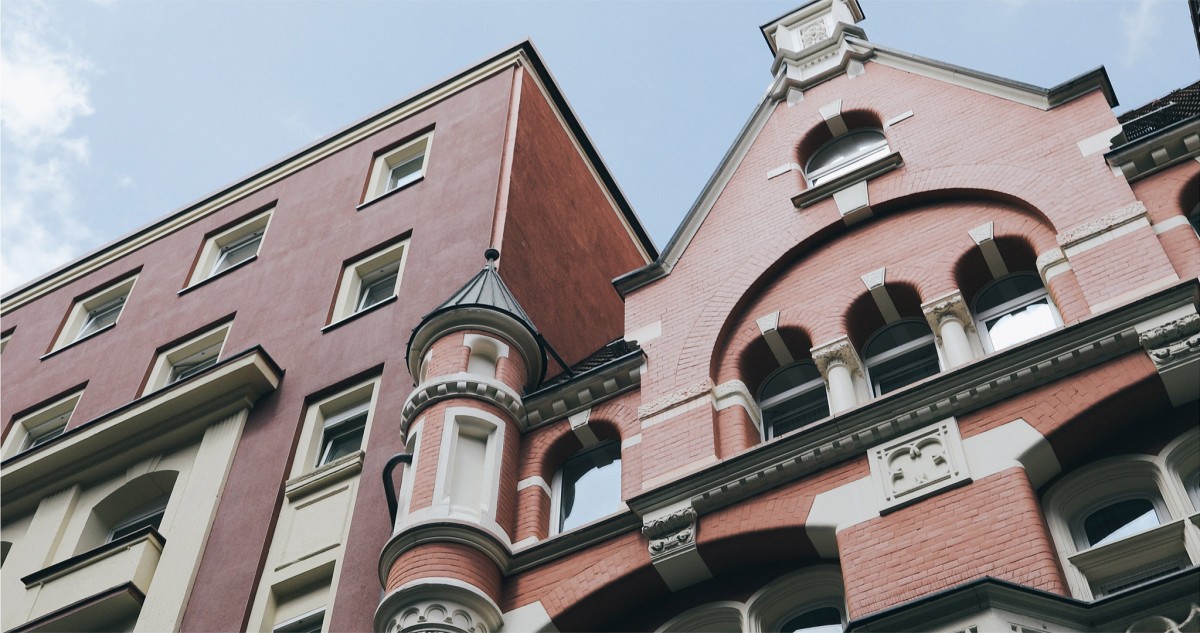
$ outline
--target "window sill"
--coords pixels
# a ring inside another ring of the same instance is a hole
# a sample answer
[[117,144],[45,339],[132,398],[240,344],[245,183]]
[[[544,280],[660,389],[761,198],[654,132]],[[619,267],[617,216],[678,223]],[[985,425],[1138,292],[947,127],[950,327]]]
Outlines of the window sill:
[[385,306],[396,302],[398,298],[397,294],[393,296],[369,307],[344,317],[339,320],[325,326],[320,330],[323,334],[333,330],[347,323],[355,320],[364,315],[372,312]]
[[285,482],[284,494],[290,502],[297,498],[307,495],[360,473],[365,457],[364,451],[360,450],[323,465],[312,471],[293,478]]
[[1151,529],[1140,532],[1107,544],[1096,546],[1070,556],[1068,560],[1082,572],[1093,585],[1135,571],[1140,568],[1174,558],[1187,556],[1184,541],[1184,520],[1174,520]]
[[362,203],[355,207],[356,211],[361,211],[367,207],[372,205],[381,200],[388,198],[401,191],[403,191],[423,181],[425,178],[424,173],[422,176],[412,181]]
[[210,275],[205,278],[195,282],[177,292],[178,295],[183,295],[196,288],[206,285],[211,281],[221,277],[231,272],[239,269],[257,260],[258,256],[257,254],[247,259],[221,271]]
[[831,197],[836,193],[858,182],[871,179],[897,169],[903,165],[903,159],[898,151],[894,151],[872,162],[865,164],[854,170],[819,185],[810,187],[805,191],[795,196],[790,199],[797,209],[803,209]]
[[77,339],[45,354],[39,358],[39,361],[43,361],[62,352],[86,341],[90,340],[95,337],[114,328],[118,324],[114,322],[95,331],[82,338]]

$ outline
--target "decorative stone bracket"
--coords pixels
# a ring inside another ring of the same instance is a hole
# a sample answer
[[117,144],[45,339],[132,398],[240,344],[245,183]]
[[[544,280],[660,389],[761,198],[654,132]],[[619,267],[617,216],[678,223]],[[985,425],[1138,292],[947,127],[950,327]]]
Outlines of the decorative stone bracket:
[[1163,324],[1145,329],[1139,328],[1139,341],[1154,363],[1167,388],[1172,403],[1177,406],[1200,398],[1200,315],[1191,307],[1190,312]]
[[648,549],[651,561],[666,583],[674,592],[696,583],[713,577],[696,548],[696,540],[699,524],[697,511],[688,503],[657,511],[646,518],[641,531],[648,539]]

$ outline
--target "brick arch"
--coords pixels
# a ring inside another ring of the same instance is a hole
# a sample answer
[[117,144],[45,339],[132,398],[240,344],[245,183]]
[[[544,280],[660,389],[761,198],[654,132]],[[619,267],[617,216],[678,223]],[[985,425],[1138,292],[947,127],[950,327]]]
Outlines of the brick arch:
[[[799,165],[803,168],[819,148],[835,138],[828,126],[823,120],[811,127],[801,137],[795,148],[795,157]],[[844,111],[840,113],[848,131],[867,129],[883,130],[882,117],[880,113],[872,109],[866,108],[856,108]]]
[[[752,397],[757,397],[758,391],[766,377],[781,367],[756,324],[752,323],[744,327],[729,341],[731,350],[738,350],[731,355],[730,362],[722,364],[718,369],[718,384],[735,379],[744,382]],[[779,329],[780,335],[793,357],[797,361],[809,358],[809,351],[813,346],[812,338],[800,319],[793,320],[794,311],[780,311]]]
[[[753,254],[733,269],[725,270],[712,297],[729,298],[724,301],[712,300],[704,305],[674,363],[694,364],[696,351],[708,349],[709,377],[721,382],[739,377],[736,362],[730,363],[729,358],[738,358],[758,334],[751,320],[759,314],[750,314],[758,298],[794,271],[804,259],[836,247],[837,241],[877,227],[891,218],[912,213],[939,213],[956,204],[968,204],[1004,220],[997,223],[996,234],[1002,239],[1012,236],[1023,236],[1040,252],[1056,247],[1055,231],[1048,217],[1027,200],[1007,191],[991,191],[945,185],[938,189],[907,192],[894,188],[892,197],[879,203],[877,217],[848,229],[836,216],[805,238],[797,239],[795,225],[781,227],[755,248]],[[955,242],[929,252],[934,261],[922,266],[905,265],[885,266],[887,284],[910,284],[923,302],[955,288],[954,264],[967,253],[978,248],[964,229]],[[802,319],[782,320],[786,310],[781,309],[781,323],[802,323],[815,343],[819,344],[847,332],[848,323],[837,318],[845,313],[840,310],[835,315],[812,312]],[[847,307],[866,291],[860,282],[852,288],[828,289],[827,296],[839,295]]]
[[[977,248],[965,251],[954,265],[954,277],[957,287],[968,305],[972,305],[979,291],[994,279],[981,251]],[[1020,235],[1004,235],[995,237],[995,244],[1004,261],[1009,273],[1028,272],[1037,273],[1036,258],[1036,248],[1030,238]]]
[[[870,336],[888,324],[885,320],[870,292],[865,289],[846,307],[841,319],[843,330],[849,337],[853,345],[861,352]],[[920,306],[925,297],[916,284],[902,277],[897,280],[888,280],[886,284],[889,295],[902,319],[923,317]]]

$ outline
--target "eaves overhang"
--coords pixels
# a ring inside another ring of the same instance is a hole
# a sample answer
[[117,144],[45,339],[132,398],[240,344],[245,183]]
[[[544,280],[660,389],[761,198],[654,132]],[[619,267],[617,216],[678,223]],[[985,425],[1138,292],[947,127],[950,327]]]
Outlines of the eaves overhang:
[[1177,122],[1106,153],[1104,157],[1108,164],[1119,171],[1131,183],[1190,159],[1200,157],[1200,114]]
[[606,165],[532,42],[526,39],[412,95],[260,168],[226,186],[209,193],[171,212],[165,216],[12,290],[0,298],[0,314],[9,312],[45,293],[62,286],[164,236],[181,229],[283,178],[295,173],[364,138],[436,104],[508,68],[515,66],[531,69],[539,84],[543,87],[618,208],[621,216],[650,260],[658,258],[657,249]]
[[673,504],[688,503],[703,515],[843,461],[860,457],[871,447],[934,422],[974,411],[1143,348],[1135,326],[1200,302],[1200,282],[1191,279],[1132,303],[1052,332],[897,391],[816,423],[630,498],[626,504],[640,516]]
[[929,630],[933,627],[975,615],[983,610],[993,608],[1091,630],[1125,630],[1133,619],[1150,614],[1159,615],[1168,608],[1180,608],[1187,610],[1197,597],[1197,589],[1200,585],[1200,567],[1191,567],[1153,580],[1124,591],[1092,601],[1082,601],[992,577],[983,577],[906,602],[851,621],[845,630],[854,633]]
[[191,440],[210,424],[239,410],[250,408],[264,395],[275,390],[283,378],[283,371],[262,348],[256,346],[228,358],[199,374],[133,401],[121,407],[69,430],[57,438],[28,451],[20,453],[0,463],[0,491],[6,512],[14,512],[27,503],[34,503],[50,492],[89,479],[89,472],[112,468],[118,462],[127,463]]

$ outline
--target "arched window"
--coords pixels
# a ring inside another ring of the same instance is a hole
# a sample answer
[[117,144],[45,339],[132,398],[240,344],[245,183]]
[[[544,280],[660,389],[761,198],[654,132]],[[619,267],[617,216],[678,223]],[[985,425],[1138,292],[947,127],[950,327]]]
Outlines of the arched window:
[[147,527],[161,530],[166,508],[178,475],[177,471],[155,471],[132,479],[111,493],[93,507],[85,524],[84,530],[76,549],[77,554],[88,551],[105,543],[119,539]]
[[938,373],[940,369],[933,334],[927,323],[917,319],[906,319],[888,325],[876,332],[865,346],[864,359],[875,395],[880,396]]
[[566,461],[555,478],[553,501],[552,526],[554,532],[561,532],[573,529],[613,513],[619,509],[622,502],[620,444],[615,441],[606,441],[578,453]]
[[1087,514],[1078,527],[1084,542],[1088,548],[1106,544],[1160,525],[1160,519],[1152,501],[1147,498],[1132,498],[1108,504]]
[[816,151],[806,165],[805,172],[810,184],[815,186],[851,171],[877,158],[887,155],[890,151],[887,141],[881,131],[872,129],[862,129],[849,132],[828,142]]
[[779,629],[780,633],[841,633],[843,629],[841,614],[837,608],[830,606],[825,606],[805,611],[796,615],[785,622]]
[[999,351],[1057,328],[1061,325],[1061,319],[1038,275],[1026,272],[1008,275],[990,283],[979,292],[975,301],[975,317],[985,345],[989,351]]
[[815,364],[810,361],[800,361],[778,369],[765,380],[759,391],[758,401],[762,410],[764,428],[768,440],[829,416],[829,407],[823,379]]

